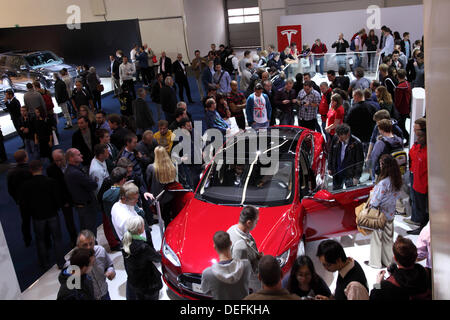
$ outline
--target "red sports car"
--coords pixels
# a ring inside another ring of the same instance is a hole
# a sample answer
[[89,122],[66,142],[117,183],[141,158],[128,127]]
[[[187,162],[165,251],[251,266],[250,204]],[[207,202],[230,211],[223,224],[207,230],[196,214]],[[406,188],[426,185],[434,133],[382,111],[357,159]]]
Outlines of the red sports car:
[[[213,234],[218,231],[226,231],[231,226],[237,224],[243,206],[254,205],[260,209],[259,221],[252,234],[256,241],[259,251],[276,257],[285,273],[290,269],[297,255],[303,253],[305,242],[355,233],[356,229],[354,208],[368,198],[372,184],[366,173],[366,182],[362,177],[357,187],[336,191],[332,191],[327,182],[327,157],[324,140],[321,134],[300,127],[280,126],[261,131],[251,138],[243,134],[238,134],[223,149],[219,151],[204,172],[203,176],[192,199],[169,225],[164,235],[162,251],[163,255],[162,265],[163,279],[169,288],[181,297],[192,299],[201,299],[210,298],[201,291],[201,275],[204,269],[217,261],[218,257],[213,247]],[[276,155],[278,160],[274,170],[269,175],[261,173],[271,165],[263,158],[263,154],[267,156]],[[238,147],[239,143],[246,146],[245,150]],[[260,139],[263,134],[267,136],[266,140]]]

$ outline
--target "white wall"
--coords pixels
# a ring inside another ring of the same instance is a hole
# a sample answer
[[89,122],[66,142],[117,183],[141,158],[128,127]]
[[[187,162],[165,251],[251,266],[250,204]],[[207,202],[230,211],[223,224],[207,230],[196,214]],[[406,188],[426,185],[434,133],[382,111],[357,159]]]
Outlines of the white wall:
[[425,12],[425,74],[426,99],[427,107],[427,126],[429,201],[432,258],[433,262],[433,297],[437,300],[450,300],[450,272],[449,268],[450,262],[450,195],[449,191],[450,187],[450,154],[448,136],[448,121],[446,121],[450,116],[450,110],[444,101],[448,101],[448,89],[450,84],[448,73],[450,66],[450,21],[448,17],[450,10],[450,0],[428,0],[424,2]]
[[210,51],[210,44],[215,43],[217,47],[221,44],[226,44],[227,36],[223,0],[185,0],[184,5],[187,27],[187,36],[189,51],[189,55],[191,59],[194,57],[194,51],[198,49],[201,51],[201,55],[204,56]]
[[0,222],[0,281],[0,300],[17,300],[21,298],[21,293],[17,278],[8,247],[4,234],[2,226]]
[[[140,19],[142,41],[147,44],[159,55],[164,49],[171,58],[175,58],[177,53],[181,52],[187,58],[187,47],[192,51],[196,48],[206,51],[211,42],[225,42],[226,36],[224,12],[222,0],[134,0],[130,1],[118,0],[104,0],[106,11],[106,17],[93,15],[91,7],[91,0],[45,0],[45,8],[41,1],[27,0],[8,2],[8,10],[0,10],[0,28],[14,27],[17,23],[20,27],[31,26],[65,24],[69,15],[65,12],[70,5],[78,5],[81,10],[81,23],[106,21],[133,19]],[[122,48],[126,53],[132,48]],[[188,54],[193,57],[193,51]]]
[[[331,45],[338,37],[338,32],[343,32],[346,39],[349,41],[353,34],[363,27],[367,29],[367,20],[369,16],[365,10],[353,10],[351,11],[345,11],[298,15],[282,16],[280,21],[280,25],[293,25],[298,24],[302,25],[302,35],[303,43],[307,43],[311,46],[318,37],[328,46],[331,52]],[[423,5],[416,6],[407,6],[401,7],[381,8],[381,18],[380,25],[387,25],[394,31],[399,31],[401,35],[406,31],[410,32],[410,37],[412,41],[422,38],[423,32]],[[380,31],[376,29],[376,33],[379,37]]]

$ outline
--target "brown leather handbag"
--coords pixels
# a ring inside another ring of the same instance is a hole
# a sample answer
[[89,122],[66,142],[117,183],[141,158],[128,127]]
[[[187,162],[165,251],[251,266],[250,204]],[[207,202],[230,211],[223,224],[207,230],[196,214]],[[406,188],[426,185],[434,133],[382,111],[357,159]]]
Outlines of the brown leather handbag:
[[356,222],[358,230],[363,234],[367,235],[371,234],[374,230],[384,229],[386,222],[386,217],[384,213],[378,208],[373,208],[369,206],[370,202],[370,197],[366,202],[355,208]]

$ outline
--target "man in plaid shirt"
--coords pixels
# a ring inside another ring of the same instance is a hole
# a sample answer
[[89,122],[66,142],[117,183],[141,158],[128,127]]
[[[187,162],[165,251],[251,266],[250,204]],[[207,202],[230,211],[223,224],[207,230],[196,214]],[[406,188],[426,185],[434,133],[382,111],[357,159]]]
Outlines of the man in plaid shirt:
[[318,107],[321,101],[321,97],[320,93],[313,89],[311,80],[304,83],[304,89],[300,90],[297,100],[298,105],[299,103],[298,114],[298,120],[299,126],[313,130],[320,131],[317,120]]

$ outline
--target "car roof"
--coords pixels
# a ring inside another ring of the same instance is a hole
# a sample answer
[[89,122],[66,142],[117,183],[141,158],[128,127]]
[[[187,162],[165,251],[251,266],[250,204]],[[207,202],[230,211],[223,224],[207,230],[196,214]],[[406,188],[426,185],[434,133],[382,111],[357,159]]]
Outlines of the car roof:
[[16,51],[11,51],[0,53],[0,55],[18,56],[27,56],[29,55],[42,53],[49,52],[46,50],[40,51],[36,51],[18,50],[14,50]]
[[[285,126],[279,127],[271,127],[266,130],[260,130],[256,132],[256,135],[249,136],[249,132],[245,132],[237,134],[233,138],[238,141],[247,140],[251,137],[256,138],[267,134],[267,143],[271,143],[272,138],[277,138],[279,149],[280,155],[287,157],[295,157],[296,150],[299,138],[304,129],[300,127],[283,127]],[[233,148],[228,150],[232,151],[237,157],[236,152],[241,153]],[[246,146],[245,153],[249,154],[248,153],[250,149]],[[272,144],[269,148],[268,144],[264,149],[274,148]],[[261,140],[259,140],[258,145],[260,147]]]

